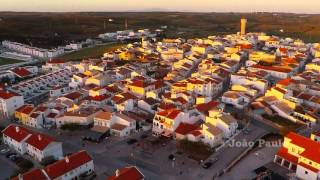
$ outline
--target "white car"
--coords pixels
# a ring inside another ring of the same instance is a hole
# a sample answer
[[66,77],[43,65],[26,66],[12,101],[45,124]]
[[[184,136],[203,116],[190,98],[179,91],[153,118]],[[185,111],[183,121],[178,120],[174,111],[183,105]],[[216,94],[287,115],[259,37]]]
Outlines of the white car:
[[2,149],[0,152],[2,154],[4,154],[10,151],[9,149]]

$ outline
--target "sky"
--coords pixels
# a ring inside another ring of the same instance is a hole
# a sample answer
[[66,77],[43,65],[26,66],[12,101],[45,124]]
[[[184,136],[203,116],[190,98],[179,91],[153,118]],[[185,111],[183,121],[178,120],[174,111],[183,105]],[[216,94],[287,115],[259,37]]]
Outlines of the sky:
[[146,11],[154,10],[177,11],[211,12],[284,12],[320,14],[320,0],[0,0],[0,11],[26,11],[55,12],[101,11]]

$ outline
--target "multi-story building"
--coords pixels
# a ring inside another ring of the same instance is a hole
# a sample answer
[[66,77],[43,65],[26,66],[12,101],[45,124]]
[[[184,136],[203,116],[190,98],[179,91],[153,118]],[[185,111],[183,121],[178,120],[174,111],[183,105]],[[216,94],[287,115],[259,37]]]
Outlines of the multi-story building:
[[283,167],[296,174],[296,177],[300,179],[314,180],[318,180],[320,177],[320,159],[318,155],[320,152],[320,143],[305,137],[292,132],[291,132],[284,137],[283,145],[280,149],[275,156],[274,161],[277,164]]
[[24,101],[23,96],[20,95],[16,93],[8,91],[0,91],[0,115],[3,117],[8,118],[14,115],[15,110],[22,106],[24,103]]
[[28,129],[15,125],[9,125],[2,131],[3,135],[3,142],[20,154],[27,154],[31,156],[33,158],[38,161],[40,161],[47,157],[53,157],[54,159],[58,159],[62,157],[63,156],[62,147],[62,143],[60,142],[55,141],[52,137],[42,134],[34,132]]

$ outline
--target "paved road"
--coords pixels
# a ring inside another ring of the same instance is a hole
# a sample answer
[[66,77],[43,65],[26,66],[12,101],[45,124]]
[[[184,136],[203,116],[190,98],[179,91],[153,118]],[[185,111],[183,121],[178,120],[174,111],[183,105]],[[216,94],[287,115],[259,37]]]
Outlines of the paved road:
[[[193,179],[197,179],[199,178],[207,180],[212,179],[215,174],[221,173],[226,166],[227,166],[243,152],[247,149],[249,148],[247,147],[234,147],[226,146],[218,152],[213,154],[210,158],[211,159],[217,158],[219,160],[211,167],[210,171],[202,169],[199,168],[193,175],[192,177]],[[268,132],[264,130],[251,124],[250,123],[249,128],[252,131],[248,134],[240,133],[239,135],[235,137],[235,141],[239,141],[246,140],[247,142],[254,141],[264,135]]]
[[[142,152],[142,148],[135,145],[130,145],[126,144],[127,138],[122,138],[112,137],[102,143],[98,144],[86,142],[84,148],[82,144],[81,136],[85,136],[88,131],[66,132],[58,133],[59,130],[40,130],[44,133],[52,135],[59,141],[63,142],[63,149],[65,154],[75,152],[84,149],[93,157],[96,171],[98,176],[97,180],[101,180],[114,173],[116,169],[130,165],[136,165],[145,175],[147,179],[156,180],[160,179],[173,180],[189,180],[198,179],[211,180],[214,174],[218,173],[243,152],[247,148],[239,148],[226,146],[217,153],[213,154],[210,158],[215,158],[216,156],[219,160],[208,170],[204,169],[195,161],[190,159],[184,155],[176,155],[176,161],[174,163],[168,159],[168,155],[176,152],[176,145],[174,140],[167,143],[165,147],[160,146],[150,150],[150,154]],[[241,133],[234,139],[239,140],[245,139],[248,141],[253,141],[267,132],[253,125],[250,125],[251,132],[248,135]],[[132,136],[140,141],[140,135],[144,132],[140,132]],[[40,131],[35,129],[33,130]]]
[[260,167],[268,163],[273,161],[274,156],[278,150],[280,148],[274,147],[266,147],[252,152],[236,165],[228,172],[219,179],[224,180],[233,180],[248,179],[252,179],[256,177],[256,175],[253,171],[259,167]]

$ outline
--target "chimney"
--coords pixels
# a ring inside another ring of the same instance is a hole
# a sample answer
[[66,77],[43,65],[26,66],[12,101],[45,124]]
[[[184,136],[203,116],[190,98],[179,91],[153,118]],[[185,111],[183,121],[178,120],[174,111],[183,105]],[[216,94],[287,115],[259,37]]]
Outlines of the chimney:
[[65,159],[66,163],[69,163],[69,159],[66,155]]
[[38,140],[41,141],[42,139],[42,137],[39,133],[38,138]]
[[120,176],[120,172],[118,168],[115,173],[117,178],[118,177]]
[[17,134],[19,132],[20,128],[17,126],[15,127]]

